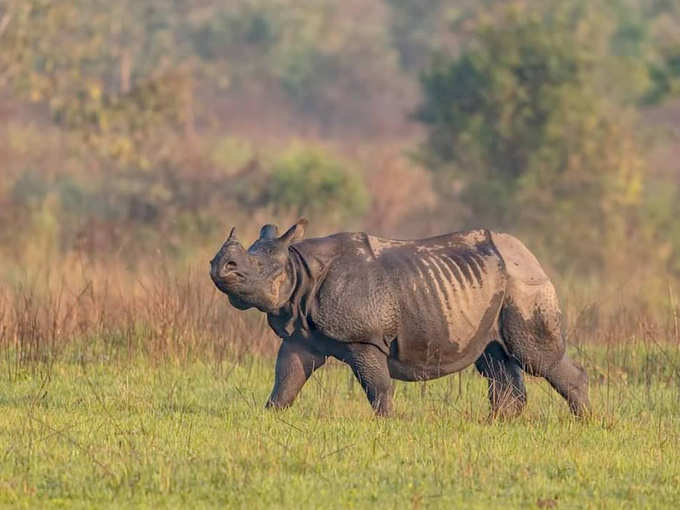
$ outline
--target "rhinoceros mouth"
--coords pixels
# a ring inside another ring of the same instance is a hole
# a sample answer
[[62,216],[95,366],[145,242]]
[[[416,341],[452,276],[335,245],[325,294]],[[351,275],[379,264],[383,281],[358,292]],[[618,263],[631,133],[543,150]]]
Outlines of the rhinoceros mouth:
[[242,283],[245,279],[243,276],[240,276],[236,278],[214,278],[213,281],[216,287],[222,292],[227,294],[235,292],[243,292]]
[[237,281],[246,279],[246,274],[239,270],[229,268],[225,271],[218,274],[214,279],[224,281],[231,281],[229,280]]
[[231,288],[235,286],[240,286],[247,278],[245,274],[241,271],[231,270],[226,273],[217,275],[211,275],[211,277],[216,286],[221,290],[227,289]]

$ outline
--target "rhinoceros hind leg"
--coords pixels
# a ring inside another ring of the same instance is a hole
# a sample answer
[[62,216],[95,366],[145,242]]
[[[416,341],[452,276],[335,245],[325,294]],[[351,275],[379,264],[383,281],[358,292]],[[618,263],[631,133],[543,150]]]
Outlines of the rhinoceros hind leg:
[[517,360],[507,355],[505,351],[499,342],[495,341],[489,344],[484,352],[475,363],[477,369],[488,381],[488,394],[491,407],[491,418],[511,419],[521,414],[527,399],[521,366]]
[[500,322],[503,340],[511,355],[518,360],[525,371],[533,375],[544,377],[560,395],[566,399],[572,412],[579,417],[589,413],[590,405],[588,399],[588,385],[586,373],[566,355],[565,342],[561,332],[561,316],[553,286],[548,282],[538,286],[524,285],[515,281],[509,285],[509,292],[501,311]]
[[573,414],[580,417],[589,416],[591,409],[588,394],[588,382],[585,370],[572,361],[565,353],[561,360],[551,368],[546,371],[545,377],[554,389],[562,396],[566,399]]

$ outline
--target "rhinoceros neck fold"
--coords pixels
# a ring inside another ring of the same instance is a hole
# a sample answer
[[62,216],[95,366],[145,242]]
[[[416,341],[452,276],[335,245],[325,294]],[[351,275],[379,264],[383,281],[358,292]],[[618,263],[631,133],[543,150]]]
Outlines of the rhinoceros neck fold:
[[308,319],[311,312],[310,308],[313,304],[312,294],[319,280],[315,270],[315,265],[309,261],[302,253],[292,245],[289,249],[289,257],[287,269],[291,287],[290,295],[277,312],[268,314],[269,324],[280,337],[286,338],[298,331],[303,334],[308,333],[311,326]]

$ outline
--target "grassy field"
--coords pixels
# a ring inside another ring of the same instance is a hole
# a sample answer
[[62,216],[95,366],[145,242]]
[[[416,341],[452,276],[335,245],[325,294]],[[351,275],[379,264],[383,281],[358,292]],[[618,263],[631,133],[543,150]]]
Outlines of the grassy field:
[[273,377],[273,359],[248,357],[237,363],[153,363],[145,358],[123,361],[62,356],[59,361],[21,366],[6,355],[0,380],[0,504],[9,507],[164,507],[415,508],[484,508],[504,506],[515,508],[677,508],[680,504],[680,350],[675,346],[592,348],[577,355],[588,367],[593,379],[591,395],[596,413],[590,421],[580,423],[569,416],[566,405],[541,379],[528,381],[529,403],[524,416],[510,423],[488,423],[484,380],[471,370],[430,383],[397,383],[395,419],[376,419],[348,368],[333,363],[310,379],[293,408],[276,414],[262,409]]

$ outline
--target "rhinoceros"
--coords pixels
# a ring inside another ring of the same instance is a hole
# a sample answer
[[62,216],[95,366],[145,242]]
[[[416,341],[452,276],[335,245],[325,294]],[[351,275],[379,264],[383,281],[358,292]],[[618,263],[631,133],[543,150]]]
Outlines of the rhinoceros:
[[378,416],[392,413],[393,379],[408,381],[429,380],[459,371],[473,364],[488,381],[492,416],[511,417],[518,415],[527,403],[523,372],[544,377],[567,402],[574,415],[582,416],[589,412],[587,373],[567,356],[561,328],[561,314],[554,286],[533,254],[518,240],[509,234],[482,229],[459,232],[418,240],[390,240],[363,233],[343,233],[303,240],[307,220],[301,219],[281,236],[275,224],[262,226],[259,238],[246,250],[237,239],[234,228],[211,262],[210,278],[235,308],[243,310],[254,307],[267,314],[268,324],[282,340],[276,362],[274,388],[265,406],[283,409],[291,404],[311,374],[331,356],[350,366]]

